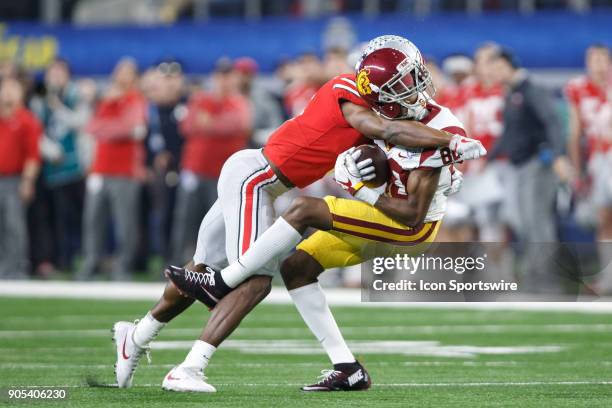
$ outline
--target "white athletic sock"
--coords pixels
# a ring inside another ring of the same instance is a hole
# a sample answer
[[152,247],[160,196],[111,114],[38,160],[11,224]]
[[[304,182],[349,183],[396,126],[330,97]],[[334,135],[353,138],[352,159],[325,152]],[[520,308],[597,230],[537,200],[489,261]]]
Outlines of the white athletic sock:
[[221,277],[226,284],[231,287],[235,287],[264,266],[271,260],[288,252],[298,244],[302,238],[301,234],[286,221],[283,217],[279,217],[250,247],[237,261],[235,261],[221,271]]
[[142,348],[147,347],[150,342],[156,337],[161,330],[167,323],[160,322],[154,318],[149,311],[137,324],[132,336],[134,343],[138,346]]
[[352,363],[356,361],[344,340],[326,300],[325,295],[318,282],[288,291],[303,319],[324,348],[333,364],[346,363]]
[[207,366],[212,356],[216,349],[216,347],[212,345],[201,340],[196,340],[192,348],[186,357],[183,363],[179,364],[184,367],[198,368],[205,369]]

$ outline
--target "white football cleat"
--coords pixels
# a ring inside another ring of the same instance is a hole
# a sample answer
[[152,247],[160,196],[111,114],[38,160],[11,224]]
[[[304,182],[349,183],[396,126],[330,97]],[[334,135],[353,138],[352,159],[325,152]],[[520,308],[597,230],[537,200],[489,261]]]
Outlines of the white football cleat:
[[205,381],[206,379],[202,370],[197,368],[183,367],[179,365],[171,370],[165,377],[162,384],[162,388],[165,390],[183,392],[216,392],[216,389]]
[[135,344],[132,337],[136,326],[133,322],[121,321],[115,323],[112,329],[113,336],[113,340],[116,346],[117,358],[115,366],[115,371],[117,383],[119,388],[131,388],[134,372],[143,354],[146,354],[149,360],[149,348],[142,348]]

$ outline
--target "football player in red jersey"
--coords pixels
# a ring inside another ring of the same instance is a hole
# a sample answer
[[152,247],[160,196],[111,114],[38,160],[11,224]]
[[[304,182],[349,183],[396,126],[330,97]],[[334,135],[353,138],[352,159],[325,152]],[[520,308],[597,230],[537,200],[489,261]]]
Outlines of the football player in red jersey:
[[[394,145],[421,148],[448,147],[463,159],[475,159],[487,153],[480,142],[455,133],[455,129],[436,130],[417,121],[427,116],[427,90],[431,82],[418,49],[407,40],[393,36],[383,36],[372,41],[370,51],[386,48],[380,61],[382,70],[397,73],[388,81],[380,82],[375,76],[384,74],[373,69],[365,75],[341,75],[326,83],[315,95],[302,114],[286,122],[275,132],[263,150],[244,150],[233,155],[224,165],[218,184],[219,199],[202,221],[193,265],[200,265],[200,269],[169,267],[165,273],[171,281],[157,305],[137,324],[119,322],[114,325],[114,336],[117,346],[117,380],[120,387],[129,387],[138,361],[151,341],[166,323],[191,305],[196,297],[214,309],[200,340],[196,342],[184,362],[166,375],[162,387],[169,390],[211,392],[216,389],[204,381],[203,371],[216,348],[233,330],[247,313],[268,294],[271,277],[278,269],[276,260],[253,272],[239,266],[238,259],[264,231],[273,224],[275,216],[272,204],[277,197],[295,186],[304,187],[319,179],[332,169],[339,154],[370,139],[379,139]],[[301,235],[287,223],[277,226],[277,242],[299,242]],[[223,296],[226,307],[215,307]],[[185,298],[175,285],[191,297]],[[224,268],[220,273],[209,267]],[[254,277],[239,285],[256,272]]]
[[[591,180],[592,200],[597,209],[597,237],[600,243],[600,256],[602,261],[609,262],[612,258],[612,185],[609,181],[612,177],[612,67],[610,49],[604,45],[593,45],[586,50],[586,74],[572,79],[568,83],[565,90],[569,104],[570,118],[570,135],[568,151],[575,168],[580,173],[587,173]],[[600,293],[612,294],[612,267],[605,268],[606,265],[602,265],[603,270],[598,283]]]

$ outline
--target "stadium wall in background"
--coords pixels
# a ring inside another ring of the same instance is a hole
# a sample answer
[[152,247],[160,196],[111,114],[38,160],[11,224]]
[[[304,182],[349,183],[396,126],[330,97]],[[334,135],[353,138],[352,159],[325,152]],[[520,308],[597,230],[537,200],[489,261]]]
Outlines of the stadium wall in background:
[[[339,37],[333,30],[338,18],[300,19],[298,24],[291,18],[269,18],[254,22],[230,19],[220,19],[204,23],[182,23],[170,26],[115,26],[83,27],[67,25],[44,25],[33,23],[8,22],[0,26],[0,59],[15,58],[31,69],[40,69],[56,56],[61,56],[69,60],[76,75],[104,75],[109,73],[118,59],[126,55],[132,56],[143,66],[154,64],[163,56],[174,56],[183,62],[187,72],[201,73],[210,71],[218,58],[222,56],[237,57],[247,55],[256,59],[264,72],[271,72],[283,57],[290,57],[306,52],[320,52],[329,41]],[[607,39],[612,42],[612,10],[598,10],[588,14],[577,14],[570,12],[542,12],[532,15],[501,13],[467,16],[463,14],[445,14],[419,18],[408,15],[382,15],[377,17],[349,16],[342,19],[344,41],[362,42],[381,34],[393,33],[406,36],[422,47],[426,54],[439,59],[456,52],[471,53],[484,41],[496,41],[513,49],[524,66],[531,68],[574,68],[582,66],[584,50],[589,44]]]

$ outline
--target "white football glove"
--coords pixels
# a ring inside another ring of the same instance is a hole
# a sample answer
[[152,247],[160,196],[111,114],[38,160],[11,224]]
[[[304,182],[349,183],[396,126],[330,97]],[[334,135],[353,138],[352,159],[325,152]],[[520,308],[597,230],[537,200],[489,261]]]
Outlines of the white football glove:
[[336,161],[334,172],[335,172],[334,179],[341,187],[357,198],[372,205],[377,201],[380,194],[369,188],[364,186],[364,182],[376,178],[375,169],[370,158],[357,162],[362,152],[353,147],[339,155]]
[[452,169],[451,167],[451,183],[449,187],[444,193],[445,196],[449,196],[454,194],[458,192],[460,189],[462,185],[463,181],[463,173],[457,169],[453,167]]
[[346,160],[347,165],[352,166],[354,163],[363,181],[368,181],[372,180],[376,177],[375,168],[372,164],[373,160],[370,158],[360,161],[358,160],[363,152],[353,147],[347,151],[352,159],[348,158]]
[[486,155],[487,151],[486,150],[480,141],[471,138],[465,137],[458,135],[453,135],[449,144],[449,148],[450,148],[452,152],[459,156],[460,160],[468,160],[477,159]]
[[359,162],[355,161],[361,156],[361,151],[353,147],[348,150],[340,154],[337,158],[334,171],[335,175],[334,177],[337,183],[341,185],[344,189],[353,195],[358,190],[363,186],[364,182],[375,178],[375,170],[372,165],[372,159],[367,159]]

